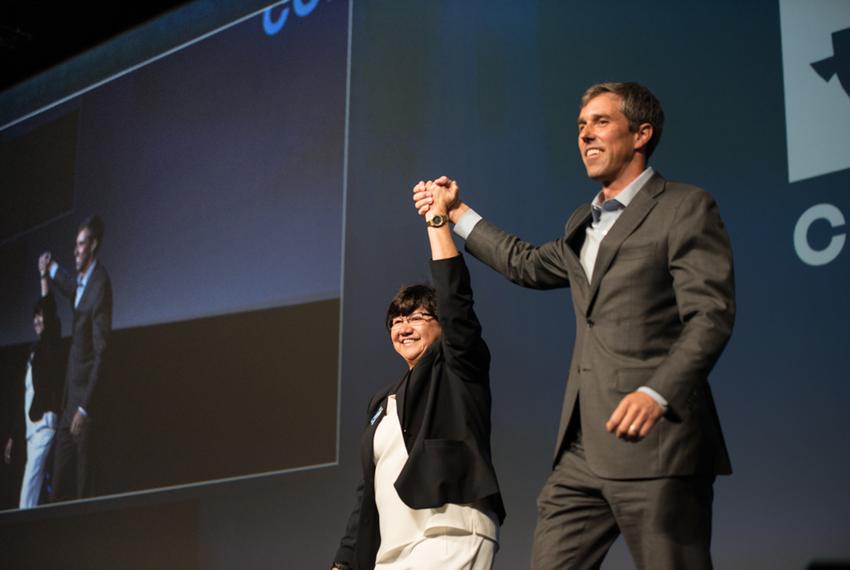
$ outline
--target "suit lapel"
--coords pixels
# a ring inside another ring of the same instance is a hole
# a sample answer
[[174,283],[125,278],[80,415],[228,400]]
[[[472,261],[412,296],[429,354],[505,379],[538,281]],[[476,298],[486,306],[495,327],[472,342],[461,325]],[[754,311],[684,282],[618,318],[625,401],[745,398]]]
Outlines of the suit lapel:
[[586,307],[588,296],[588,283],[586,273],[580,261],[580,254],[586,231],[591,219],[591,211],[590,202],[580,206],[569,219],[565,228],[565,238],[566,262],[569,266],[570,284],[574,301],[580,308]]
[[634,197],[628,207],[626,207],[611,229],[602,241],[595,262],[588,300],[587,314],[589,314],[598,293],[600,283],[624,241],[636,230],[656,204],[656,196],[664,190],[664,179],[656,173]]
[[[81,313],[84,308],[84,304],[87,296],[86,292],[87,293],[92,282],[95,274],[96,266],[90,275],[85,287],[79,297],[79,300],[74,307],[75,320],[78,313]],[[79,291],[79,273],[75,277],[75,301],[77,295]]]
[[[586,274],[580,262],[580,252],[585,236],[586,229],[590,223],[591,215],[591,208],[589,203],[580,206],[569,220],[565,229],[565,240],[568,247],[566,248],[569,261],[573,266],[574,270],[579,272],[584,279],[585,284],[587,280]],[[571,279],[571,287],[576,284]]]
[[100,265],[99,263],[93,268],[79,301],[77,305],[77,310],[82,309],[92,287],[97,278],[98,273],[100,269]]
[[591,208],[589,203],[580,206],[569,220],[565,229],[565,238],[569,246],[569,253],[574,262],[579,263],[579,257],[582,240],[578,232],[584,232],[591,218]]

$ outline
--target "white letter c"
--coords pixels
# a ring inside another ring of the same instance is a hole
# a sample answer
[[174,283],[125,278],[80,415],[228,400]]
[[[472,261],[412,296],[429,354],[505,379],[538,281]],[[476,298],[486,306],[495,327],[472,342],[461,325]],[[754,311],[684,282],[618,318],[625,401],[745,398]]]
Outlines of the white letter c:
[[804,263],[814,266],[818,266],[827,264],[834,260],[840,253],[845,243],[846,235],[842,233],[833,236],[826,248],[819,250],[812,249],[808,241],[808,231],[813,222],[823,219],[829,222],[833,228],[845,225],[845,219],[841,211],[833,205],[824,203],[812,206],[801,215],[795,227],[793,237],[796,253]]

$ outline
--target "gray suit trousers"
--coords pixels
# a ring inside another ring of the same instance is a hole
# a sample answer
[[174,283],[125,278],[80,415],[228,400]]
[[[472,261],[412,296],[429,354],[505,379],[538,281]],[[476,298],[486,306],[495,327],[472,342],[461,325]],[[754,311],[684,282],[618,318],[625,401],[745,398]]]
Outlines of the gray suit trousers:
[[712,568],[710,550],[714,475],[709,475],[630,480],[613,480],[600,478],[590,470],[580,443],[574,443],[560,458],[538,497],[538,520],[534,538],[531,566],[533,570],[573,570],[598,569],[610,547],[621,532],[638,570],[707,570]]

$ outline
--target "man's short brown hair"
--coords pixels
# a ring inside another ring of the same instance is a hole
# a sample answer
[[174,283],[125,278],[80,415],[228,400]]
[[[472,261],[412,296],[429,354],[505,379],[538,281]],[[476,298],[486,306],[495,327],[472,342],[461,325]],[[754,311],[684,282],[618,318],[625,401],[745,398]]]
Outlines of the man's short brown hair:
[[85,229],[89,230],[91,238],[97,242],[97,246],[93,250],[94,255],[98,254],[103,241],[105,229],[102,219],[97,215],[90,215],[81,222],[78,227],[78,233]]

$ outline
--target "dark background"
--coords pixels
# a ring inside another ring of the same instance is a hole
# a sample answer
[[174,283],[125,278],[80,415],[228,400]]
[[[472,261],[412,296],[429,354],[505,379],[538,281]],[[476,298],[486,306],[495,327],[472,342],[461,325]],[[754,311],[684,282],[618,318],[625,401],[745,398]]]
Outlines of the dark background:
[[[400,2],[355,0],[352,8],[343,269],[338,464],[322,468],[2,515],[3,549],[23,568],[26,560],[53,561],[31,537],[43,532],[50,544],[87,542],[125,567],[308,568],[328,566],[352,502],[357,476],[357,446],[368,396],[403,373],[403,365],[390,348],[381,322],[387,300],[401,283],[427,278],[425,232],[410,205],[409,190],[418,179],[448,174],[459,179],[465,199],[484,216],[527,239],[538,242],[558,236],[569,213],[598,190],[585,177],[574,143],[579,94],[592,82],[611,79],[639,80],[651,87],[664,104],[669,123],[651,164],[669,178],[701,185],[716,197],[733,241],[739,309],[735,332],[711,379],[736,474],[717,481],[713,549],[717,568],[802,568],[813,559],[848,559],[850,457],[846,451],[848,385],[848,247],[832,263],[815,268],[799,261],[791,239],[798,217],[813,204],[831,203],[850,216],[850,170],[845,169],[792,184],[788,182],[780,14],[778,2],[564,2]],[[494,457],[508,511],[497,568],[527,568],[537,493],[548,472],[574,333],[568,291],[523,291],[471,260],[477,307],[493,355]],[[17,117],[145,58],[148,54],[219,25],[180,13],[149,25],[158,32],[144,41],[141,29],[82,56],[81,63],[51,71],[3,94],[2,111]],[[822,248],[838,230],[820,222],[810,229],[810,244]],[[630,568],[625,548],[619,542],[604,568]],[[175,524],[187,538],[172,549],[163,522]],[[184,9],[195,17],[212,3],[197,2]],[[322,1],[307,22],[338,0]],[[235,16],[224,2],[221,21]],[[144,563],[133,553],[150,552]]]

